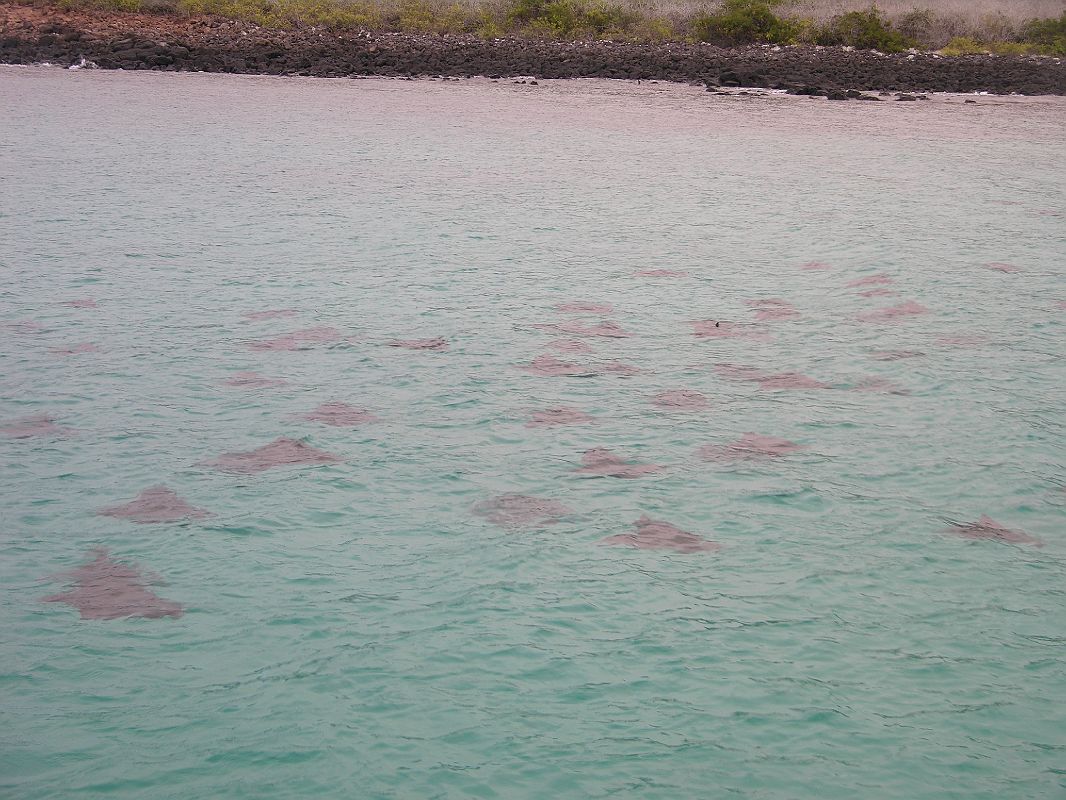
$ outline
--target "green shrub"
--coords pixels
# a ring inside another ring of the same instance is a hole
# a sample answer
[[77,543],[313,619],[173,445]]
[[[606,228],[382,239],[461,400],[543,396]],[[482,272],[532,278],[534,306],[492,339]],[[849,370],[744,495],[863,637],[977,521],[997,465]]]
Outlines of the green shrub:
[[622,7],[601,2],[586,4],[577,0],[517,0],[507,15],[507,21],[510,25],[522,28],[532,33],[555,38],[571,37],[576,38],[588,36],[600,37],[609,34],[623,34],[638,20],[638,16]]
[[1023,42],[1036,45],[1046,54],[1066,56],[1066,11],[1060,18],[1035,19],[1026,24],[1020,37]]
[[916,44],[893,28],[890,22],[884,18],[876,7],[872,7],[866,11],[854,11],[833,17],[819,32],[816,39],[818,44],[851,46],[861,49],[872,49],[890,53],[901,52]]
[[727,46],[761,43],[787,44],[795,41],[798,30],[795,21],[777,16],[772,8],[780,4],[781,0],[726,0],[717,12],[697,15],[692,21],[693,34],[697,40]]

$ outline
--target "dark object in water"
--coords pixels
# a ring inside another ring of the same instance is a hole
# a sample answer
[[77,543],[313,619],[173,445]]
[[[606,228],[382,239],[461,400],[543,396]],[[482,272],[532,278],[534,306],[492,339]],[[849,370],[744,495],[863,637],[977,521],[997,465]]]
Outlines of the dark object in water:
[[564,362],[551,355],[545,354],[535,358],[531,363],[517,367],[522,370],[538,376],[551,377],[567,376],[572,377],[588,377],[596,374],[597,370],[592,367],[585,367],[569,362]]
[[555,523],[560,518],[573,513],[571,509],[563,504],[549,499],[513,494],[506,494],[476,503],[472,511],[493,523],[507,528],[536,527]]
[[861,321],[870,322],[877,322],[895,320],[905,317],[919,315],[928,313],[928,309],[924,306],[914,301],[907,301],[901,304],[860,314],[856,317]]
[[285,466],[338,463],[343,460],[329,453],[317,449],[301,441],[286,437],[280,437],[269,444],[251,451],[224,454],[213,461],[203,462],[206,466],[213,466],[222,470],[243,473],[255,473],[276,467]]
[[274,338],[249,342],[248,346],[252,349],[258,350],[291,351],[306,349],[311,345],[338,341],[341,333],[335,328],[323,326],[300,330]]
[[265,376],[255,372],[247,371],[237,373],[232,377],[223,382],[224,385],[233,387],[253,389],[260,388],[273,388],[285,385],[287,383],[284,379],[272,378]]
[[419,339],[405,340],[394,340],[387,343],[388,346],[393,347],[417,350],[440,351],[448,350],[448,343],[446,339],[442,337]]
[[535,411],[530,420],[526,423],[526,427],[548,427],[561,425],[580,424],[593,422],[594,418],[579,409],[568,407],[554,407],[539,411]]
[[96,512],[100,515],[126,519],[138,523],[164,523],[193,518],[204,518],[212,515],[206,510],[192,506],[170,489],[162,484],[144,489],[134,500],[122,505],[103,508]]
[[351,427],[361,424],[380,421],[378,417],[367,410],[354,407],[340,401],[335,401],[322,404],[307,414],[299,415],[299,418],[337,427]]
[[682,389],[661,392],[652,399],[652,404],[666,410],[689,411],[706,410],[710,405],[706,397],[700,392]]
[[611,451],[605,448],[595,448],[585,452],[582,457],[583,466],[575,471],[579,473],[604,477],[635,478],[661,471],[665,468],[661,465],[649,464],[630,464]]
[[635,522],[635,533],[612,535],[601,540],[599,544],[625,546],[638,549],[651,549],[670,550],[680,553],[712,552],[722,549],[719,544],[678,528],[664,521],[654,520],[645,515]]
[[1022,531],[1009,529],[986,515],[982,515],[978,521],[970,523],[952,523],[947,531],[966,538],[988,540],[1019,544],[1030,544],[1041,548],[1044,543],[1040,540]]
[[141,574],[135,566],[119,563],[110,558],[106,549],[100,548],[93,551],[94,560],[73,570],[52,577],[57,580],[71,579],[75,585],[70,590],[42,598],[42,602],[62,602],[77,608],[82,619],[95,619],[106,620],[133,617],[158,618],[169,616],[177,618],[182,616],[183,610],[180,604],[161,598],[146,588]]
[[758,458],[775,458],[794,453],[804,449],[802,445],[783,439],[746,431],[740,439],[726,445],[705,445],[697,451],[701,459],[709,461],[731,461]]
[[0,429],[3,434],[12,438],[27,438],[37,436],[53,435],[58,436],[69,432],[69,430],[55,424],[55,418],[45,414],[40,414],[23,418],[12,422]]

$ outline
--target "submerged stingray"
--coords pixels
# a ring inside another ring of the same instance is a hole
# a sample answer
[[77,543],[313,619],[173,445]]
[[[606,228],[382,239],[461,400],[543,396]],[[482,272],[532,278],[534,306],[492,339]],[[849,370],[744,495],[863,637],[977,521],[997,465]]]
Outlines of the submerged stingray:
[[707,409],[710,405],[706,397],[702,393],[692,390],[681,389],[665,391],[658,394],[651,400],[652,404],[667,410],[694,411]]
[[898,292],[882,287],[879,287],[874,289],[864,291],[857,293],[861,296],[866,298],[886,296],[897,296]]
[[983,336],[978,334],[969,334],[965,335],[949,336],[936,337],[935,344],[942,346],[961,347],[975,347],[983,345],[987,343],[987,339]]
[[634,523],[635,533],[612,535],[601,540],[599,544],[631,547],[638,549],[651,549],[670,550],[680,553],[712,552],[722,549],[719,544],[678,528],[667,522],[652,519],[644,515]]
[[884,308],[857,315],[859,320],[871,322],[894,320],[904,317],[924,314],[930,311],[926,307],[914,301],[907,301],[899,305]]
[[613,305],[609,303],[600,303],[581,301],[573,301],[556,305],[557,310],[568,313],[610,314],[613,310]]
[[698,338],[745,338],[755,340],[768,341],[769,337],[762,331],[749,325],[743,325],[731,322],[710,320],[696,320],[691,322],[694,328],[694,335]]
[[526,427],[548,427],[561,425],[582,424],[594,422],[594,418],[581,410],[569,407],[554,407],[534,412],[530,420],[526,423]]
[[832,269],[831,265],[820,261],[812,261],[801,265],[801,269],[808,271],[823,271]]
[[1040,540],[1022,531],[1009,529],[986,515],[982,515],[978,521],[970,523],[953,523],[947,530],[965,538],[978,539],[985,539],[1020,544],[1031,544],[1037,547],[1042,547],[1044,543]]
[[750,366],[728,363],[719,363],[714,366],[714,371],[722,377],[731,380],[759,382],[770,378],[770,374]]
[[556,328],[560,331],[581,336],[616,338],[624,338],[632,335],[613,321],[607,320],[591,326],[587,326],[577,320],[571,320],[557,325]]
[[560,339],[551,341],[546,345],[547,347],[560,352],[579,353],[587,354],[593,352],[592,347],[586,343],[578,340],[569,339],[571,340]]
[[779,374],[767,375],[758,381],[761,389],[768,390],[797,389],[827,389],[829,385],[801,373],[789,372]]
[[883,274],[875,274],[851,281],[845,285],[849,288],[879,285],[888,285],[894,283],[893,279],[887,275]]
[[535,375],[549,377],[567,376],[572,377],[586,377],[596,374],[595,368],[585,367],[572,363],[561,361],[553,356],[545,354],[535,358],[530,364],[520,366],[517,368]]
[[65,347],[56,347],[50,348],[50,352],[57,355],[71,355],[87,353],[95,353],[100,352],[100,348],[95,343],[89,342],[83,342],[77,344]]
[[708,461],[728,461],[758,458],[775,458],[791,454],[803,450],[803,446],[785,439],[750,432],[746,432],[737,441],[724,445],[705,445],[697,450],[698,457]]
[[251,321],[257,321],[293,317],[298,313],[295,309],[273,309],[269,310],[243,312],[242,317]]
[[55,418],[45,414],[39,414],[13,421],[0,429],[3,434],[12,438],[25,438],[50,435],[56,436],[66,434],[70,430],[55,424]]
[[249,342],[248,345],[251,349],[260,350],[289,351],[304,349],[311,345],[338,341],[342,337],[337,329],[325,326],[300,330],[274,338]]
[[563,504],[549,499],[513,494],[506,494],[479,502],[473,506],[473,512],[493,523],[507,528],[536,527],[555,523],[561,518],[573,513],[571,509]]
[[606,374],[622,376],[630,376],[642,373],[642,370],[634,365],[624,363],[618,361],[604,362],[598,369],[599,372]]
[[145,587],[145,581],[140,572],[134,565],[122,564],[111,559],[106,549],[100,548],[93,551],[94,560],[70,571],[53,577],[57,579],[71,579],[74,585],[68,591],[42,598],[42,602],[62,602],[77,608],[82,619],[95,619],[106,620],[132,617],[159,618],[167,616],[178,618],[182,616],[183,610],[180,604],[159,597]]
[[579,473],[606,477],[635,478],[660,471],[664,469],[662,465],[648,464],[630,464],[606,448],[596,448],[585,451],[582,457],[583,466],[575,471]]
[[366,409],[360,409],[338,401],[334,401],[322,404],[312,411],[302,415],[297,415],[302,419],[318,422],[337,427],[351,427],[362,424],[380,421],[378,417]]
[[184,519],[197,519],[212,516],[206,510],[192,506],[170,489],[162,484],[144,489],[136,499],[125,504],[100,509],[96,512],[100,515],[128,519],[132,522],[141,523],[162,523],[173,522]]
[[650,270],[645,270],[634,272],[633,275],[637,277],[686,277],[690,274],[685,271],[672,270],[668,269],[654,269]]
[[763,321],[790,319],[800,317],[799,313],[791,303],[779,298],[770,298],[766,299],[745,301],[747,305],[756,310],[755,316],[756,320]]
[[23,320],[9,323],[6,323],[4,327],[16,333],[23,334],[32,334],[39,333],[45,330],[45,326],[38,322],[30,320]]
[[909,395],[910,391],[902,387],[898,384],[889,380],[877,377],[867,377],[853,387],[853,391],[890,394],[899,395]]
[[1056,304],[1057,309],[1066,310],[1066,300],[1062,301],[1058,301]]
[[339,463],[343,460],[327,452],[319,450],[301,441],[286,437],[281,437],[272,442],[252,451],[227,453],[212,461],[202,463],[207,466],[213,466],[225,471],[245,473],[255,473],[276,467],[302,465]]
[[70,307],[76,308],[93,309],[98,308],[98,304],[94,299],[88,298],[83,298],[63,302],[63,305]]
[[873,351],[869,356],[875,360],[884,361],[892,361],[918,357],[923,357],[926,353],[919,351],[897,350],[887,350],[883,351]]
[[271,388],[286,385],[286,381],[282,379],[268,377],[255,372],[246,371],[237,373],[232,377],[223,382],[224,385],[233,387],[246,388]]
[[1005,273],[1016,273],[1021,272],[1021,268],[1013,264],[1000,262],[991,262],[984,265],[988,269]]
[[446,339],[442,337],[406,340],[393,340],[387,343],[387,346],[417,350],[440,351],[448,350],[448,343]]

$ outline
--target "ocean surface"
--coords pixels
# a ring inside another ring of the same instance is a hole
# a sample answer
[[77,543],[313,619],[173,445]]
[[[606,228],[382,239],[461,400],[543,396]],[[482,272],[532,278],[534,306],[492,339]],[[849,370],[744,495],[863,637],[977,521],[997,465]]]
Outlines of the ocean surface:
[[0,68],[0,787],[4,798],[411,798],[1047,799],[1066,795],[1066,102],[1061,98],[940,97],[912,103],[711,96],[697,88],[653,83],[335,80]]

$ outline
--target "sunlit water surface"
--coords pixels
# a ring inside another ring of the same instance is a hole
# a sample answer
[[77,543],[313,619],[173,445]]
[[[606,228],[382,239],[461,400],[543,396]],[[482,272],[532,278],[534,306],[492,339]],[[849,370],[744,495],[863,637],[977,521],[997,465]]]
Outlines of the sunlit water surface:
[[[1066,104],[1061,99],[943,98],[917,103],[727,98],[668,84],[351,81],[0,68],[0,426],[48,414],[64,432],[0,440],[0,688],[0,785],[6,797],[195,798],[1057,798],[1066,793],[1066,451],[1066,167]],[[146,572],[153,592],[185,607],[181,618],[94,620],[41,598],[65,590],[53,576],[87,562],[97,546]],[[235,474],[202,463],[267,444],[285,435],[340,457],[340,463]],[[169,524],[140,524],[94,513],[160,483],[214,516]],[[721,544],[717,552],[680,553],[602,545],[645,514]],[[552,499],[574,511],[552,525],[499,526],[472,508],[506,492]],[[628,338],[583,337],[533,327],[571,320],[555,306],[572,301],[609,302]],[[780,458],[701,460],[697,448],[734,441],[749,430],[804,446]],[[630,480],[576,474],[584,450],[601,447],[665,470]],[[778,390],[713,369],[723,362],[810,376],[830,388]],[[371,411],[381,421],[335,428],[298,417],[331,400]],[[985,514],[1045,545],[961,537],[949,529]],[[248,343],[327,325],[342,338],[290,350],[254,350]],[[517,368],[546,351],[597,374],[543,378]],[[526,427],[534,411],[567,405],[595,418],[584,426]],[[706,410],[663,411],[650,400],[674,388],[704,393]],[[751,300],[786,300],[799,315],[757,323]],[[696,338],[692,320],[726,320],[743,338]],[[859,315],[911,301],[929,313],[864,323]],[[242,370],[288,381],[264,390],[226,386]],[[896,295],[864,297],[850,282],[882,273]],[[391,339],[446,338],[445,352],[386,347]],[[555,339],[585,340],[592,354],[548,350]],[[295,316],[253,321],[242,314],[294,308]],[[637,375],[595,370],[615,360],[639,368]],[[878,360],[878,351],[916,351],[910,358]],[[646,269],[689,273],[680,277],[635,276]]]

